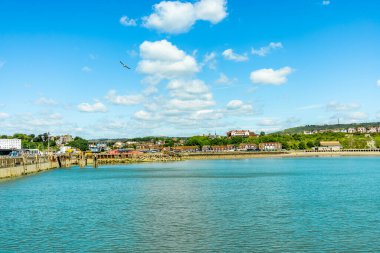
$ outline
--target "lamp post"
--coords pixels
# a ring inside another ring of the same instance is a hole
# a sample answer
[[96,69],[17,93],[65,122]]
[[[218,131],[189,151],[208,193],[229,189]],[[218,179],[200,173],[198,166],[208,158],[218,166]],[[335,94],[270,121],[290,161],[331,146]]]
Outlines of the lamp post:
[[48,157],[50,153],[50,139],[49,134],[51,133],[47,132],[48,144]]

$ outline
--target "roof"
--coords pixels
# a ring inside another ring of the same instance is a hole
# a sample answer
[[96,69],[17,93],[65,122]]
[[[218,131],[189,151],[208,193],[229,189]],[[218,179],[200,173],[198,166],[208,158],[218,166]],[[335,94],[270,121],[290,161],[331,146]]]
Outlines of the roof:
[[320,141],[320,146],[341,146],[340,142],[338,141]]

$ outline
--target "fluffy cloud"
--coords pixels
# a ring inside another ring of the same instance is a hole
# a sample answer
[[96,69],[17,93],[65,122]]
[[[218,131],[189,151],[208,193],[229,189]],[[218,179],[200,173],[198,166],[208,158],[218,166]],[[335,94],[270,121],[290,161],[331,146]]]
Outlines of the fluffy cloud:
[[50,98],[42,97],[41,97],[33,102],[38,105],[56,105],[57,103],[56,101]]
[[170,95],[173,97],[185,100],[192,100],[197,99],[212,100],[212,95],[209,91],[209,89],[205,83],[201,80],[196,79],[194,80],[185,81],[183,80],[174,80],[170,81],[167,87],[170,92]]
[[158,81],[165,78],[168,79],[183,77],[188,77],[199,71],[199,68],[196,61],[192,56],[188,55],[183,51],[179,49],[166,40],[160,40],[162,41],[151,42],[147,41],[143,42],[140,46],[140,54],[142,58],[137,67],[138,71],[144,74],[151,76],[152,80]]
[[158,116],[155,114],[151,112],[143,111],[145,110],[142,110],[138,111],[134,114],[134,118],[138,119],[136,120],[150,121],[154,121],[158,119]]
[[79,111],[84,112],[106,112],[107,110],[106,106],[100,102],[98,101],[97,100],[94,104],[84,103],[79,104],[77,107]]
[[253,106],[249,104],[245,104],[243,101],[239,100],[232,100],[227,103],[226,108],[229,111],[237,112],[242,113],[252,113],[253,111]]
[[232,49],[228,49],[226,50],[222,53],[222,54],[225,59],[238,62],[248,61],[248,57],[245,55],[238,54],[234,53]]
[[117,92],[114,90],[110,90],[112,91],[109,91],[106,97],[111,103],[118,105],[134,105],[142,103],[142,102],[144,98],[142,95],[128,95],[120,96],[122,95],[117,95]]
[[380,78],[377,82],[377,86],[380,87]]
[[184,33],[190,30],[193,25],[199,20],[209,21],[213,24],[219,23],[221,21],[227,16],[226,0],[201,0],[195,3],[175,1],[163,1],[153,6],[154,13],[146,17],[143,17],[143,26],[163,32],[173,34],[177,34]]
[[330,111],[346,111],[355,110],[361,107],[361,105],[357,103],[348,103],[346,104],[335,101],[331,101],[326,105],[326,109]]
[[9,117],[9,114],[2,112],[0,112],[0,119],[5,119]]
[[135,19],[131,19],[126,16],[122,16],[119,21],[121,25],[126,26],[136,26],[137,24]]
[[82,67],[81,71],[84,72],[88,72],[86,73],[92,72],[92,68],[88,67],[89,66],[86,66]]
[[190,119],[197,120],[218,120],[223,118],[223,113],[219,111],[208,109],[204,110],[201,110],[197,111],[190,115]]
[[262,57],[265,56],[270,53],[270,51],[274,50],[275,49],[283,48],[283,46],[281,42],[276,42],[278,43],[272,42],[267,46],[259,48],[261,49],[256,49],[252,48],[251,52],[253,55],[262,56]]
[[172,100],[169,100],[166,106],[168,107],[166,108],[175,108],[178,110],[188,111],[205,109],[211,107],[215,105],[215,102],[211,100],[204,100],[200,99],[188,100],[174,99],[170,99]]
[[288,79],[287,80],[287,76],[293,72],[293,69],[289,67],[285,67],[277,70],[269,69],[262,69],[251,72],[250,76],[250,80],[254,83],[259,84],[261,84],[280,85],[286,83]]

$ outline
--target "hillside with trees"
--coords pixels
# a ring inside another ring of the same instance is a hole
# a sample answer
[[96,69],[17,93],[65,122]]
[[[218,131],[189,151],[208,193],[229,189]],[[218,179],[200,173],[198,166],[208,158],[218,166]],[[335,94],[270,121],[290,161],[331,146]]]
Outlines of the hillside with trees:
[[290,128],[281,131],[278,133],[295,134],[301,134],[305,132],[303,131],[316,131],[325,130],[340,129],[344,129],[362,127],[367,127],[365,128],[372,127],[376,127],[380,126],[380,122],[373,122],[371,123],[362,123],[342,124],[322,125],[309,125]]

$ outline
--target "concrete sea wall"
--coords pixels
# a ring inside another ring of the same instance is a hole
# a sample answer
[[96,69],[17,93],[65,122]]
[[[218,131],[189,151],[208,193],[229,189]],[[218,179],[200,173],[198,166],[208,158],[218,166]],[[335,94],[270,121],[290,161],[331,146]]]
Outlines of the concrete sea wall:
[[43,171],[49,170],[54,168],[58,168],[58,163],[56,162],[46,162],[42,163],[39,163],[27,165],[21,165],[12,167],[4,168],[0,168],[0,179],[15,177],[31,174]]

